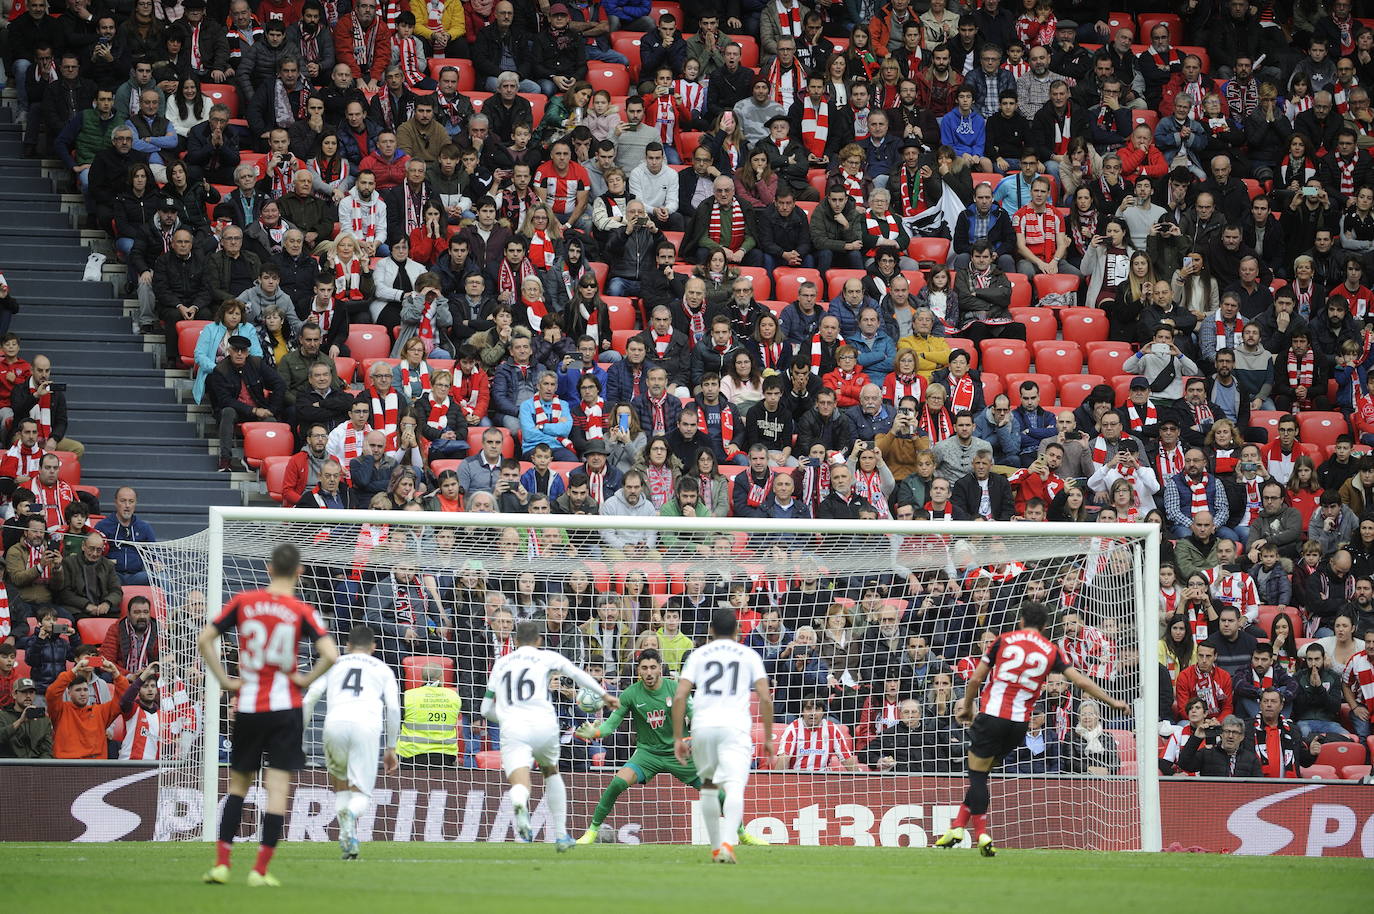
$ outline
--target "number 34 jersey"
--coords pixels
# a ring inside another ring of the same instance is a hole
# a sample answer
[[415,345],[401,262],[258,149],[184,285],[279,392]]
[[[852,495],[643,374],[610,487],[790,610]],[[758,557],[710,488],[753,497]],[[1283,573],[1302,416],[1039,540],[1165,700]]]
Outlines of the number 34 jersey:
[[767,675],[760,657],[756,652],[730,639],[716,639],[692,652],[682,670],[681,677],[693,683],[692,726],[694,732],[709,728],[728,728],[750,733],[752,723],[750,698],[756,682]]
[[512,724],[556,724],[556,715],[549,693],[550,678],[555,674],[562,674],[574,680],[579,687],[591,689],[602,695],[606,694],[599,683],[565,657],[553,651],[524,645],[497,660],[492,668],[485,697],[495,705],[495,718],[503,727]]
[[1026,722],[1050,672],[1062,672],[1070,667],[1061,650],[1040,632],[1029,629],[1019,629],[999,636],[983,659],[991,669],[980,698],[980,712],[1014,722]]
[[234,629],[238,634],[238,675],[242,682],[237,707],[240,713],[259,713],[296,709],[302,706],[302,692],[289,678],[296,668],[297,646],[302,637],[308,637],[312,642],[328,634],[328,629],[317,610],[297,597],[256,590],[237,594],[226,603],[213,624],[222,635]]

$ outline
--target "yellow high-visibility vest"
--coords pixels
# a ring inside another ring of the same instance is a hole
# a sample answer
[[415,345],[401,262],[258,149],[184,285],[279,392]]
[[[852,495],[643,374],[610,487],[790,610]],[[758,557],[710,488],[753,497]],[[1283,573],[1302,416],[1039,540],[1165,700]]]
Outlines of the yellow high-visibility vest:
[[404,697],[404,712],[397,747],[397,755],[402,758],[410,758],[422,753],[457,754],[460,736],[462,702],[456,690],[440,686],[422,686],[406,690]]

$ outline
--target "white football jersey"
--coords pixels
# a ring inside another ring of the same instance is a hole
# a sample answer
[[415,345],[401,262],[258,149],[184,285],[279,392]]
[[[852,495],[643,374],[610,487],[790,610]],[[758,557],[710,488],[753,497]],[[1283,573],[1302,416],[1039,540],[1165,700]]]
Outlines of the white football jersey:
[[495,719],[502,724],[515,720],[531,722],[555,719],[556,715],[549,693],[549,679],[555,672],[570,677],[581,687],[591,689],[604,696],[604,689],[590,676],[562,655],[556,652],[524,645],[497,660],[492,669],[487,686],[486,697],[495,706]]
[[321,694],[327,696],[326,722],[344,721],[374,727],[384,719],[387,734],[386,745],[394,747],[398,737],[400,717],[399,688],[393,672],[384,662],[372,655],[363,653],[348,653],[341,656],[323,676],[312,684],[306,696],[304,706],[305,721],[309,721]]
[[751,732],[751,697],[755,682],[767,676],[762,660],[756,652],[731,639],[717,639],[691,652],[680,676],[694,684],[692,725],[694,730],[710,727],[722,727]]

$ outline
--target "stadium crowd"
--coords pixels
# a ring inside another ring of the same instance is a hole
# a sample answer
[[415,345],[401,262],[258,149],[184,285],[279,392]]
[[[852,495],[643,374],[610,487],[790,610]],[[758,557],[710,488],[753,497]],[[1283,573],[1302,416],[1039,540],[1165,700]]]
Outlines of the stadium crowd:
[[[1162,770],[1296,777],[1332,742],[1365,740],[1374,696],[1374,455],[1373,317],[1374,221],[1374,32],[1350,2],[1187,2],[1152,13],[1115,13],[1099,0],[965,6],[949,0],[729,0],[725,3],[295,0],[100,3],[23,0],[7,28],[6,68],[18,91],[28,151],[60,157],[125,263],[143,331],[166,336],[169,366],[192,368],[195,400],[213,410],[223,471],[259,470],[285,506],[656,516],[1157,522],[1168,536],[1160,577]],[[1122,668],[1104,598],[1114,568],[977,562],[967,550],[946,570],[858,578],[799,560],[795,576],[741,575],[747,541],[619,531],[587,536],[553,527],[503,533],[499,549],[588,562],[556,583],[482,564],[436,577],[418,556],[381,575],[323,574],[313,591],[340,624],[363,618],[383,632],[387,658],[448,657],[411,672],[430,686],[452,675],[468,708],[516,618],[545,618],[550,642],[623,685],[633,650],[654,640],[673,668],[703,635],[704,607],[734,604],[779,684],[785,766],[949,771],[963,753],[950,710],[987,630],[1008,623],[1022,597],[1055,607],[1055,634],[1076,666],[1107,684],[1155,674]],[[85,539],[80,494],[50,495],[65,450],[65,404],[5,340],[17,440],[9,455],[15,517],[5,523],[13,641],[34,677],[16,678],[16,654],[0,646],[1,752],[41,743],[25,701],[85,710],[56,714],[55,755],[104,751],[82,736],[116,712],[158,711],[148,682],[159,622],[132,607],[75,675],[95,687],[63,692],[85,618],[113,620],[123,585],[144,586],[132,494]],[[1039,708],[1017,770],[1129,771],[1101,709],[1058,686]],[[714,570],[669,573],[665,562],[698,550]],[[597,577],[595,563],[627,561],[660,571]],[[262,422],[285,430],[286,452],[262,452]],[[458,534],[439,530],[425,549],[462,552]],[[185,723],[166,686],[177,673],[163,669],[163,714]],[[362,529],[359,549],[383,547],[385,534]]]

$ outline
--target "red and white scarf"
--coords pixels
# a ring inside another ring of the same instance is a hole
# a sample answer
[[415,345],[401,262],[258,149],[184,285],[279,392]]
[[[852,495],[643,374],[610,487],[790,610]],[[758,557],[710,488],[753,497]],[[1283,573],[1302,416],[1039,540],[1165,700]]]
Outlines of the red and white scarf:
[[[812,336],[811,347],[811,373],[819,376],[822,362],[823,348],[823,342],[819,332]],[[834,345],[837,348],[845,343],[843,338],[837,336]]]
[[[731,244],[738,247],[744,236],[746,224],[743,210],[738,200],[733,200],[731,204],[731,211],[729,237]],[[724,245],[721,205],[714,202],[712,209],[708,230],[708,237],[717,243]]]
[[[564,420],[562,401],[555,397],[547,406],[541,398],[535,397],[533,401],[533,420],[536,427],[542,430],[546,424],[561,424]],[[572,443],[568,438],[561,436],[553,436],[565,448],[572,449]]]
[[360,301],[363,297],[361,290],[361,259],[355,256],[346,264],[341,261],[336,261],[334,285],[336,300]]
[[376,50],[376,41],[381,20],[375,15],[366,32],[360,27],[356,14],[352,17],[351,30],[351,39],[355,60],[360,71],[366,75],[372,66]]
[[1170,477],[1184,470],[1184,449],[1177,444],[1172,451],[1166,451],[1161,446],[1156,459],[1157,474],[1161,484]]
[[891,519],[887,498],[882,490],[880,475],[877,470],[866,472],[856,468],[853,473],[853,489],[855,493],[869,502],[875,509],[880,519]]
[[799,39],[802,35],[802,11],[796,0],[775,0],[773,7],[778,23],[779,35],[784,35]]
[[656,435],[664,434],[668,431],[666,427],[666,419],[665,406],[668,396],[666,391],[657,398],[645,393],[645,399],[650,405],[652,412],[651,434]]
[[853,174],[841,170],[838,175],[847,194],[857,207],[862,208],[866,205],[865,180],[863,171]]
[[900,210],[901,216],[908,217],[917,215],[924,209],[926,205],[920,194],[921,179],[918,168],[913,168],[903,165],[899,171]]
[[547,304],[541,299],[531,299],[522,294],[519,298],[520,302],[525,309],[528,322],[535,333],[541,332],[543,321],[548,315]]
[[899,405],[903,398],[909,396],[914,398],[919,402],[924,402],[928,382],[921,375],[917,374],[906,376],[894,372],[888,375],[885,385],[884,397],[895,405]]
[[1195,480],[1190,477],[1185,477],[1184,481],[1190,491],[1190,501],[1189,514],[1195,516],[1201,512],[1208,512],[1210,509],[1207,492],[1207,477],[1204,473],[1200,480]]
[[704,304],[700,309],[693,311],[684,301],[683,306],[689,325],[689,333],[694,345],[700,341],[705,332],[705,325],[704,320],[706,309]]
[[204,23],[202,21],[191,28],[191,35],[188,39],[189,45],[189,61],[191,70],[197,73],[202,69],[202,57],[199,39],[201,27]]
[[29,413],[29,417],[36,421],[39,427],[39,441],[45,441],[52,436],[52,418],[51,413],[52,397],[51,386],[41,395],[36,394],[40,386],[35,377],[29,377],[28,386],[31,394],[35,395],[35,403]]
[[[431,391],[430,368],[427,362],[423,361],[414,369],[407,361],[402,361],[399,367],[402,381],[402,389],[407,391],[411,390],[411,375],[412,371],[418,372],[418,378],[423,392]],[[423,318],[421,326],[423,329]]]
[[802,122],[802,142],[812,156],[822,156],[828,139],[829,112],[830,106],[828,102],[823,102],[818,107],[808,95],[803,101]]
[[392,58],[398,57],[406,86],[413,88],[425,80],[427,76],[420,63],[421,56],[418,47],[419,39],[412,35],[408,40],[398,35],[392,35]]
[[790,67],[783,71],[780,59],[775,56],[766,78],[772,87],[772,100],[779,105],[790,105],[791,101],[804,91],[806,76],[805,70],[795,56]]
[[1072,111],[1071,104],[1066,104],[1064,113],[1062,118],[1054,117],[1054,155],[1066,155],[1071,139]]
[[[442,402],[435,400],[431,400],[431,407],[426,422],[427,426],[441,432],[448,430],[448,413],[452,402],[450,398]],[[421,377],[428,378],[427,372]]]
[[[312,299],[312,308],[309,318],[320,326],[322,334],[327,336],[331,326],[335,311],[335,300],[331,297],[321,311],[321,306],[318,300]],[[336,292],[338,287],[336,280]]]
[[599,397],[596,402],[590,404],[582,403],[582,415],[580,419],[575,416],[575,424],[584,430],[587,440],[604,439],[605,419],[605,400]]
[[1140,413],[1139,408],[1132,404],[1127,405],[1128,426],[1131,432],[1138,433],[1149,427],[1158,424],[1158,415],[1155,405],[1151,402],[1147,401],[1144,414]]
[[762,506],[769,496],[772,489],[773,475],[770,470],[766,475],[764,483],[760,485],[754,481],[752,473],[747,473],[740,477],[736,477],[736,484],[747,484],[748,488],[746,495],[746,500],[748,507],[755,508]]
[[535,269],[542,270],[550,268],[553,264],[556,256],[556,250],[555,243],[545,230],[535,230],[530,240],[528,251],[528,261],[534,265]]
[[1347,680],[1359,701],[1370,711],[1374,713],[1374,664],[1366,651],[1354,655],[1347,665]]
[[379,196],[374,194],[372,200],[366,201],[356,198],[350,207],[351,216],[350,221],[350,233],[361,240],[376,240],[378,228],[378,213],[381,202]]
[[37,475],[45,452],[40,444],[36,444],[30,449],[24,447],[21,442],[17,441],[14,445],[5,452],[5,459],[2,464],[6,474],[15,477],[33,477]]
[[503,257],[498,270],[498,298],[508,293],[515,297],[519,296],[521,286],[526,278],[536,276],[535,269],[528,258],[524,259],[519,266],[519,276],[511,267],[508,260]]
[[[880,217],[876,216],[870,211],[866,217],[865,222],[868,233],[875,236],[879,239],[889,239],[896,240],[900,227],[899,223],[895,216],[890,213]],[[870,248],[870,252],[876,248],[876,243],[873,248]]]
[[[368,393],[371,400],[372,418],[372,423],[376,430],[383,432],[386,436],[386,448],[393,451],[396,447],[398,429],[400,400],[397,391],[393,389],[389,390],[384,400],[379,398],[376,388],[368,387]],[[380,419],[381,426],[376,425]]]
[[51,579],[51,567],[42,563],[42,555],[46,546],[40,546],[36,547],[25,543],[28,553],[28,563],[29,567],[39,570],[39,580],[47,581]]
[[953,435],[952,415],[948,409],[942,408],[932,415],[928,406],[924,406],[919,427],[923,429],[933,445]]
[[1239,315],[1234,319],[1232,330],[1228,333],[1225,322],[1219,314],[1214,320],[1216,339],[1216,348],[1219,350],[1223,348],[1238,348],[1242,345],[1243,337],[1244,322]]
[[971,376],[966,374],[956,380],[953,376],[949,376],[949,387],[948,394],[950,401],[949,411],[954,414],[967,413],[973,410],[976,394],[975,384]]

